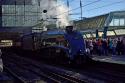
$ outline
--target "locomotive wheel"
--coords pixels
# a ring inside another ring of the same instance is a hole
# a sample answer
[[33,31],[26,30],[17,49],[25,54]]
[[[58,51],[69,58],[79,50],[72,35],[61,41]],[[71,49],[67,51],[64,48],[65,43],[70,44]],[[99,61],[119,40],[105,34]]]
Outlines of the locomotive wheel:
[[84,63],[84,58],[82,56],[78,56],[75,61],[76,66],[77,65],[80,65]]

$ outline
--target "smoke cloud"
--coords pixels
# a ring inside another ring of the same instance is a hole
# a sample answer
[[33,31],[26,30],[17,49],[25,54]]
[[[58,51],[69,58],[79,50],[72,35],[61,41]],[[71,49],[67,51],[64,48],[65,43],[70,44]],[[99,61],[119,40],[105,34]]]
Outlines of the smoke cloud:
[[[58,3],[57,0],[32,0],[32,4],[35,5],[39,6],[40,8],[40,10],[39,10],[41,13],[40,12],[41,16],[40,14],[40,19],[46,20],[45,23],[47,25],[56,23],[57,25],[57,27],[63,28],[64,27],[68,25],[69,25],[69,19],[68,10],[67,6],[66,6],[63,4],[62,3],[64,2]],[[45,13],[42,12],[45,10],[47,10],[47,12]]]

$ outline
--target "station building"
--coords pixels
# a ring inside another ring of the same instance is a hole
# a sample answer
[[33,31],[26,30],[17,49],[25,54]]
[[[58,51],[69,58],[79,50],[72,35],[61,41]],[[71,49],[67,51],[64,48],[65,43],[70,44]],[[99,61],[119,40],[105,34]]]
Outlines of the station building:
[[[5,45],[5,41],[8,46],[11,45],[12,45],[13,42],[18,41],[19,37],[23,35],[24,34],[32,33],[37,32],[42,32],[43,30],[43,26],[44,26],[43,22],[42,18],[43,20],[43,14],[44,16],[43,10],[44,10],[48,9],[43,5],[42,5],[41,1],[43,0],[0,0],[0,5],[1,3],[0,8],[0,45]],[[55,1],[57,0],[52,0]]]

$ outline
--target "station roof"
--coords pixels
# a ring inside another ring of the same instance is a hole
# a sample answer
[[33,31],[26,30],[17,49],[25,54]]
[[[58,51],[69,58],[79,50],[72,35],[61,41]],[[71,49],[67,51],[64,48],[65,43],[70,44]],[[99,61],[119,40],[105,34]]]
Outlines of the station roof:
[[78,21],[76,22],[77,28],[78,26],[80,30],[93,29],[102,28],[104,25],[107,18],[109,14],[104,14],[106,15],[95,16],[97,17],[86,18],[83,20]]
[[115,18],[119,17],[117,18],[122,17],[122,18],[125,17],[125,11],[114,11],[116,12],[112,12],[98,16],[88,18],[82,19],[84,20],[75,21],[75,23],[79,30],[87,30],[85,31],[89,30],[93,30],[98,29],[102,30],[104,27],[105,26],[109,25],[109,22],[110,24],[112,17],[113,19],[113,15]]

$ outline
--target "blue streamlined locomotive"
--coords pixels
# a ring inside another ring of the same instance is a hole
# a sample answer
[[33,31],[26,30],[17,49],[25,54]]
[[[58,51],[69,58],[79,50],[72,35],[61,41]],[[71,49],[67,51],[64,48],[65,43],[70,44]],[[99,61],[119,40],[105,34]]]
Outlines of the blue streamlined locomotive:
[[84,63],[90,60],[91,60],[90,56],[86,54],[85,47],[85,43],[83,38],[81,34],[79,34],[81,33],[77,31],[73,31],[72,28],[73,28],[72,26],[68,26],[67,28],[66,26],[66,32],[62,31],[48,31],[43,33],[41,38],[42,38],[41,48],[40,50],[42,51],[40,51],[42,55],[41,56],[41,57],[48,58],[48,60],[65,62],[71,62],[75,63],[80,64]]

